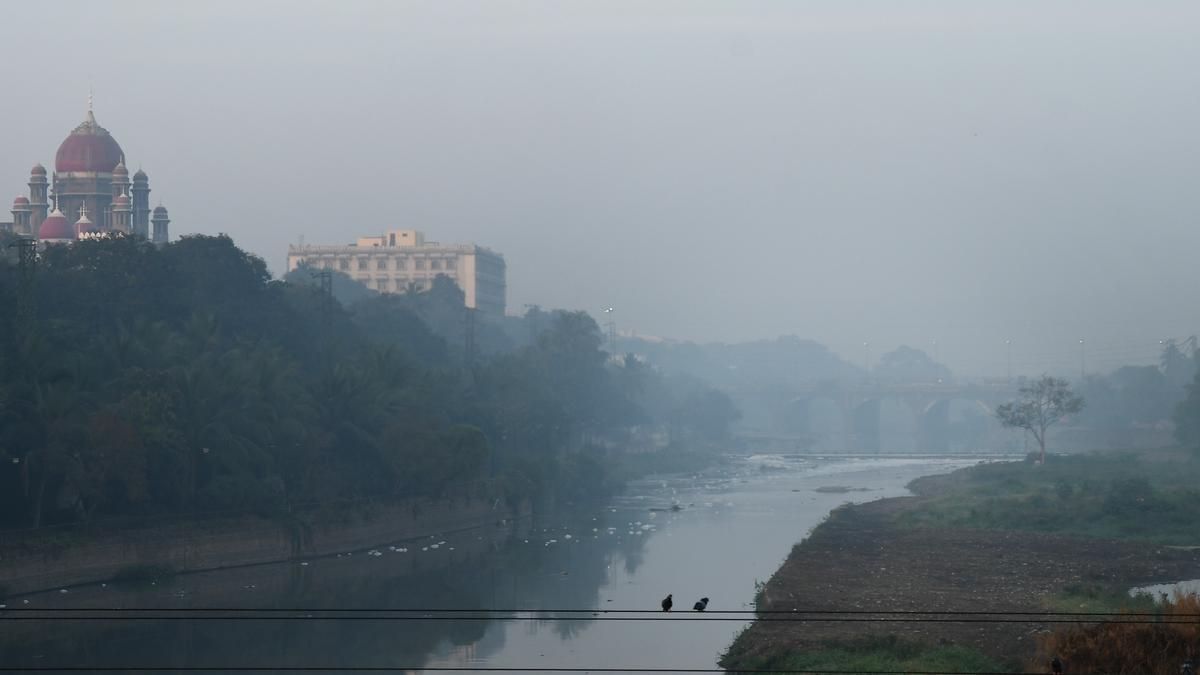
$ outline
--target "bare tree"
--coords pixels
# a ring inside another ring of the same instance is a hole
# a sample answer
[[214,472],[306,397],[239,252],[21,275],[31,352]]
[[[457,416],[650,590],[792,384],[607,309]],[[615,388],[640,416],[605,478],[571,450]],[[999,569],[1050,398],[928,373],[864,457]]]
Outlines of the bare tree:
[[1003,426],[1023,429],[1031,433],[1038,442],[1040,451],[1039,461],[1044,464],[1045,456],[1046,433],[1049,428],[1067,415],[1077,413],[1084,408],[1084,398],[1073,393],[1067,380],[1044,375],[1034,383],[1020,387],[1017,399],[997,407],[995,415]]

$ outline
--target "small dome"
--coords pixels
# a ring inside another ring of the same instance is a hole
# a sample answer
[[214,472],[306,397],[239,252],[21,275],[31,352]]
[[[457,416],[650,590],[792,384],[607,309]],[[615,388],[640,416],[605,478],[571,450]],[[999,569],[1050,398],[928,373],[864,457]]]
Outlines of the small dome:
[[168,213],[167,209],[164,206],[160,205],[156,206],[152,213],[155,215],[161,215],[166,216]]
[[113,204],[114,207],[128,207],[130,204],[130,198],[123,193],[114,199]]
[[30,203],[29,199],[23,196],[17,196],[13,202],[13,207],[20,206],[28,206]]
[[132,177],[136,181],[144,181],[148,180],[147,174],[143,170],[139,168]]
[[31,175],[35,175],[46,176],[47,172],[44,166],[38,163],[32,167],[31,172],[30,170]]
[[64,214],[56,208],[42,223],[39,229],[38,238],[42,240],[71,240],[75,239],[75,231],[68,222]]
[[113,168],[112,173],[114,177],[122,176],[126,176],[130,175],[122,159],[122,162],[117,164],[116,167]]

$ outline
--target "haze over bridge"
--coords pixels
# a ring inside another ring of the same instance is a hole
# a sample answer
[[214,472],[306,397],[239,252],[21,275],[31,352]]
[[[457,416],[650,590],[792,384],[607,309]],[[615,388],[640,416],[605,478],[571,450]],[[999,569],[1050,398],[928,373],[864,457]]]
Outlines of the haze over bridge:
[[983,380],[939,383],[859,382],[833,382],[740,388],[730,392],[745,410],[760,411],[742,437],[749,440],[770,441],[779,446],[804,450],[816,448],[827,451],[872,453],[888,450],[889,440],[909,446],[903,449],[930,452],[1011,448],[1019,437],[1001,428],[994,418],[995,407],[1018,396],[1018,380]]

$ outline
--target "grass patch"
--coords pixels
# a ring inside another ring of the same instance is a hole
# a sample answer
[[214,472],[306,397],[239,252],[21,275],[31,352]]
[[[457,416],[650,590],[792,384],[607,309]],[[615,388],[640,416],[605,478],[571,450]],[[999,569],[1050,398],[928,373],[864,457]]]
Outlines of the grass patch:
[[721,666],[731,673],[744,671],[797,670],[869,672],[877,671],[900,672],[1021,672],[1021,663],[1001,663],[973,649],[957,645],[928,645],[902,640],[893,635],[888,637],[832,642],[808,650],[787,652],[761,657],[736,658],[728,654],[721,659]]
[[1051,456],[1043,467],[1027,462],[982,465],[964,470],[964,476],[942,483],[946,488],[915,502],[900,515],[900,523],[911,526],[957,527],[1072,534],[1099,538],[1145,540],[1163,544],[1200,545],[1200,536],[1194,524],[1200,520],[1200,493],[1194,487],[1200,480],[1200,463],[1193,458],[1162,461],[1144,454]]
[[1153,597],[1145,594],[1131,597],[1125,587],[1088,584],[1073,584],[1068,586],[1061,592],[1047,598],[1044,603],[1046,610],[1064,612],[1152,612],[1158,610]]

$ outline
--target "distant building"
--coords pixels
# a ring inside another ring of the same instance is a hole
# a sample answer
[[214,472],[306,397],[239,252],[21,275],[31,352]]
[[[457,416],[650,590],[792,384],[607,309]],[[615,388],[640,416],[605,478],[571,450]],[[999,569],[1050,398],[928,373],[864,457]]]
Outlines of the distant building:
[[46,168],[39,163],[31,169],[28,196],[20,195],[13,202],[11,231],[47,242],[68,243],[79,239],[118,234],[134,234],[162,244],[167,241],[169,220],[165,207],[159,206],[152,212],[149,206],[149,181],[146,173],[140,169],[130,177],[120,145],[95,119],[90,101],[85,120],[73,130],[58,148],[55,159],[55,171],[48,180]]
[[344,273],[371,289],[387,293],[402,293],[409,289],[428,290],[437,275],[444,275],[455,281],[464,292],[466,305],[496,317],[504,316],[506,300],[506,266],[502,255],[483,247],[472,245],[447,245],[426,241],[422,232],[415,230],[391,230],[380,236],[361,237],[354,245],[290,245],[288,253],[288,272],[305,264],[314,269],[329,269]]

